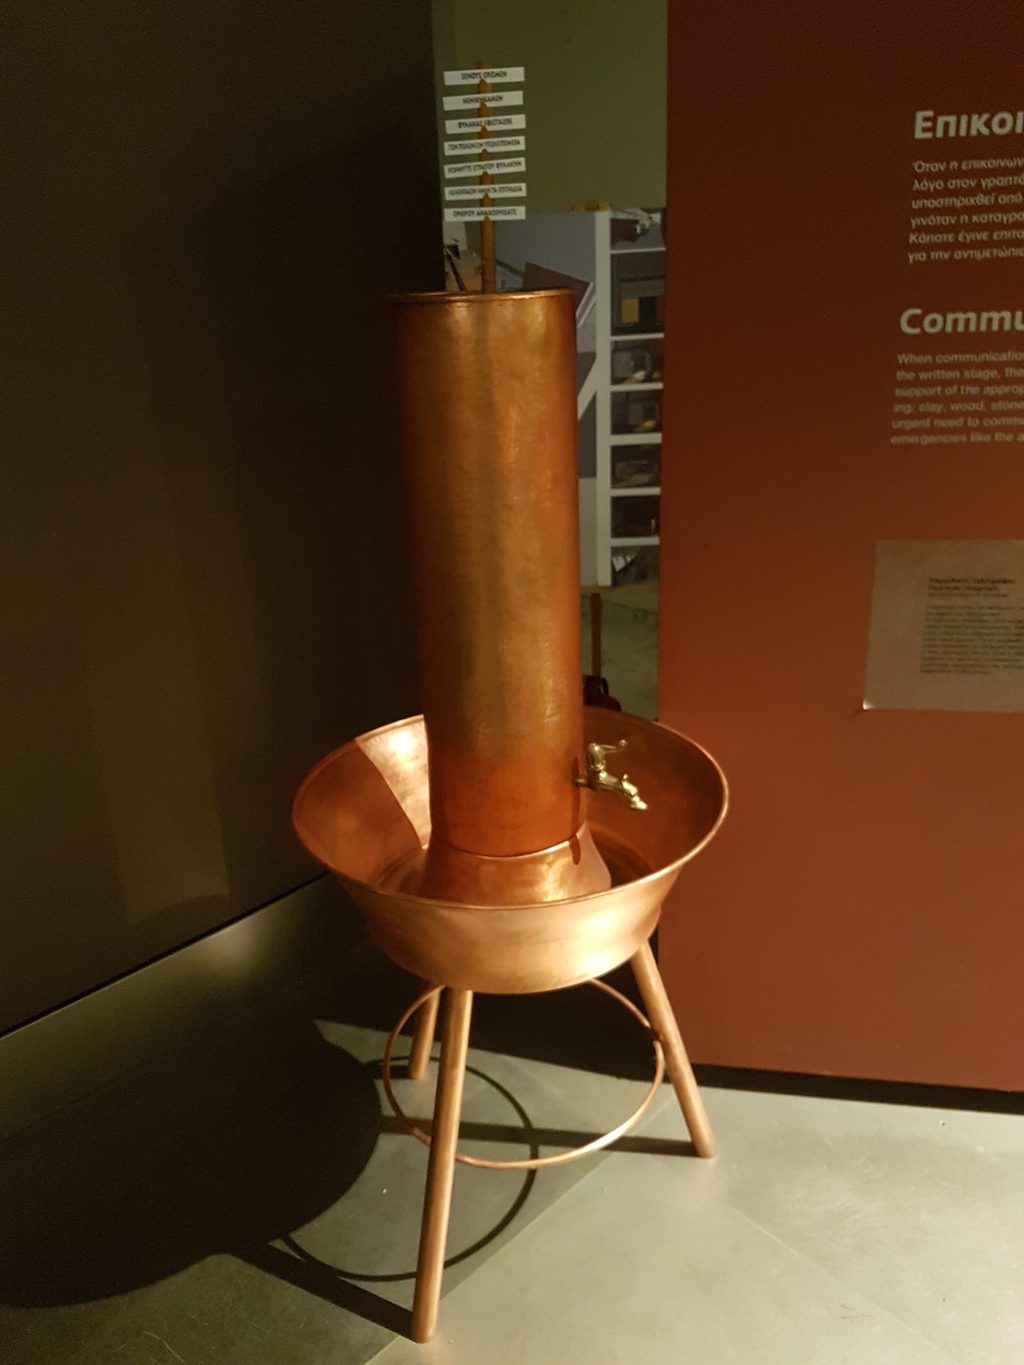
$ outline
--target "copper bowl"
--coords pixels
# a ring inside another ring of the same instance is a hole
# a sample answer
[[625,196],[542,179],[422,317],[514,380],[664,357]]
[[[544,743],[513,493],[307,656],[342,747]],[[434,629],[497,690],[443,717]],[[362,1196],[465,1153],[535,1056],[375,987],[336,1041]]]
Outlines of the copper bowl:
[[[633,716],[595,708],[585,710],[585,739],[608,743],[629,741],[623,764],[648,804],[646,811],[633,810],[613,792],[586,792],[585,820],[612,877],[611,888],[582,896],[511,905],[475,905],[432,899],[414,894],[430,833],[426,735],[422,716],[403,720],[362,735],[328,755],[306,778],[293,801],[293,824],[305,848],[337,875],[364,916],[372,938],[393,961],[428,982],[490,993],[530,993],[565,987],[600,976],[629,959],[654,931],[665,898],[680,870],[715,834],[727,810],[727,783],[715,760],[699,745],[668,728]],[[517,858],[500,860],[514,878]]]

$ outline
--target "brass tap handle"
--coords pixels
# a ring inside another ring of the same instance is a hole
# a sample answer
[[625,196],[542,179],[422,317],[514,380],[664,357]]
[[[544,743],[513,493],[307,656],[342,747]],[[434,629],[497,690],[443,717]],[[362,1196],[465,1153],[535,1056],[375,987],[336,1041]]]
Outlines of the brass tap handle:
[[586,774],[575,778],[576,785],[585,786],[598,791],[613,791],[624,797],[632,809],[647,810],[647,803],[642,800],[635,784],[630,781],[627,774],[617,776],[607,771],[608,756],[627,748],[627,741],[623,739],[617,743],[608,745],[592,742],[586,745]]

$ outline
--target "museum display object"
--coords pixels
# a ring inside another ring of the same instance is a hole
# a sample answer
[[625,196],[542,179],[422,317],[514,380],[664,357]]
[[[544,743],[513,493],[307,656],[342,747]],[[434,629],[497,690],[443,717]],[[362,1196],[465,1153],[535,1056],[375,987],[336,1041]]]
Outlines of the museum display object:
[[[362,735],[327,756],[305,780],[294,802],[294,825],[306,847],[341,879],[382,951],[426,984],[388,1039],[384,1088],[401,1119],[430,1150],[412,1324],[413,1339],[427,1341],[436,1325],[455,1163],[526,1168],[562,1163],[612,1142],[643,1116],[667,1068],[698,1154],[713,1155],[711,1131],[649,942],[665,897],[684,863],[712,838],[726,812],[727,784],[715,761],[693,741],[657,724],[615,711],[582,707],[578,569],[574,301],[568,290],[408,295],[393,300],[400,420],[416,603],[423,714]],[[635,1113],[610,1132],[574,1150],[509,1162],[477,1160],[456,1151],[473,993],[523,994],[594,982],[637,1014],[630,1002],[596,979],[629,960],[644,999],[656,1062],[655,1081]],[[424,1075],[441,995],[446,1003],[433,1123],[429,1134],[403,1117],[390,1070],[395,1038],[410,1018],[417,1017],[407,1074]]]

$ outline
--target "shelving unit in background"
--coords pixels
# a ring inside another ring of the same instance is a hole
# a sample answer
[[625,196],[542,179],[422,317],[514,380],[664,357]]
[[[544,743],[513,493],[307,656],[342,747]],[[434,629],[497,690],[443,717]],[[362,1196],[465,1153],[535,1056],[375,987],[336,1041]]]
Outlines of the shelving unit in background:
[[661,395],[663,384],[663,354],[664,242],[657,223],[633,240],[615,240],[619,231],[629,223],[606,210],[593,214],[595,238],[595,382],[596,432],[594,537],[597,585],[656,584],[658,576],[660,533]]
[[559,283],[579,286],[577,313],[581,579],[587,589],[620,586],[657,586],[660,534],[661,408],[663,342],[664,242],[657,222],[637,236],[639,222],[634,216],[603,210],[531,216],[524,221],[497,224],[499,288],[541,287]]

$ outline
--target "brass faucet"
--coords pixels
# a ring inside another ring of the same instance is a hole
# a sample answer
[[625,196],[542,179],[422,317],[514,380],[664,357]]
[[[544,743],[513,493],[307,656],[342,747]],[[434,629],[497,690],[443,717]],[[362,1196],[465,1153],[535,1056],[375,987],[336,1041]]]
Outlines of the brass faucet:
[[606,745],[594,742],[588,743],[586,747],[586,774],[575,778],[576,785],[588,787],[594,790],[603,790],[616,792],[624,797],[632,809],[641,810],[647,809],[647,803],[642,800],[635,784],[630,781],[624,772],[620,777],[607,771],[608,756],[627,748],[627,742],[624,738],[616,744]]

